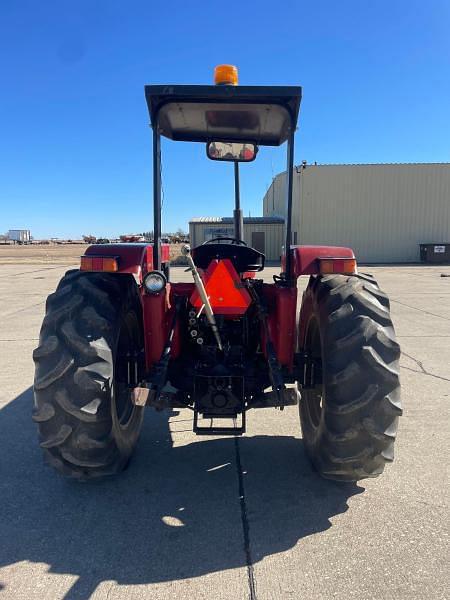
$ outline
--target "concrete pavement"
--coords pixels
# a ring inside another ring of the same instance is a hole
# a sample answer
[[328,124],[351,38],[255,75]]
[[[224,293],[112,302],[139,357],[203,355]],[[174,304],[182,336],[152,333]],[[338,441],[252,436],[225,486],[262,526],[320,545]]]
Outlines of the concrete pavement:
[[[129,469],[113,480],[83,485],[67,482],[43,465],[34,425],[31,420],[33,364],[30,353],[36,345],[47,294],[51,292],[66,269],[60,266],[0,265],[0,598],[15,600],[176,598],[252,600],[299,599],[443,599],[449,597],[448,497],[450,366],[450,278],[439,278],[450,267],[375,267],[362,269],[373,273],[392,300],[392,312],[403,354],[401,362],[404,406],[394,462],[380,478],[344,486],[320,479],[309,465],[303,450],[296,406],[282,412],[271,409],[249,412],[247,436],[241,439],[193,436],[190,411],[159,414],[148,410],[141,438]],[[181,269],[172,269],[173,279],[186,276]],[[266,270],[268,281],[276,269]]]

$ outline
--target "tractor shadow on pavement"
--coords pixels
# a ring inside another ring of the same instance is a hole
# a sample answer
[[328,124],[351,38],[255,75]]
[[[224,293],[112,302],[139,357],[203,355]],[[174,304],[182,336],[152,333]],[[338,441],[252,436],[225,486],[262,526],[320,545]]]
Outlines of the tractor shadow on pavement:
[[[32,393],[31,387],[0,411],[0,568],[22,561],[48,564],[50,572],[79,576],[78,580],[65,595],[65,599],[88,598],[102,581],[117,581],[119,585],[148,584],[196,577],[215,572],[246,566],[245,552],[234,439],[188,437],[170,433],[167,414],[148,411],[135,456],[129,468],[119,477],[99,482],[79,484],[65,480],[43,464],[35,426],[31,421]],[[248,519],[251,557],[254,564],[269,555],[288,550],[303,538],[331,527],[330,518],[347,510],[349,497],[365,490],[357,485],[340,485],[320,479],[312,470],[304,454],[301,440],[291,436],[273,436],[242,437],[238,443],[245,490],[245,518]],[[183,412],[172,428],[180,431],[191,426]],[[0,578],[0,585],[8,594],[8,584]]]

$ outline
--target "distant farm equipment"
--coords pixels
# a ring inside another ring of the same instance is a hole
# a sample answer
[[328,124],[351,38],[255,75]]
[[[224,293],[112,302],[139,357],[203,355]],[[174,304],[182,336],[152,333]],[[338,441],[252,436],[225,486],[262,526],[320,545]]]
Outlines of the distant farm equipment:
[[7,231],[6,238],[14,243],[21,244],[27,244],[31,243],[32,239],[30,230],[26,229],[15,229]]
[[137,243],[144,242],[146,241],[145,237],[141,234],[125,234],[120,236],[120,242],[125,243]]

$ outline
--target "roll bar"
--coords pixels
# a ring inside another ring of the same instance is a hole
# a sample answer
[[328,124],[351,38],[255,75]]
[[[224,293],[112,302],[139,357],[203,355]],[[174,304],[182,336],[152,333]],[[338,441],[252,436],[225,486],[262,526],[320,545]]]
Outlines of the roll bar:
[[150,86],[145,86],[145,94],[153,131],[153,185],[154,235],[153,256],[155,269],[161,270],[161,135],[173,140],[180,141],[206,142],[218,140],[254,142],[259,145],[278,146],[287,141],[287,166],[285,242],[285,281],[290,286],[291,262],[292,197],[293,189],[294,139],[302,93],[301,87],[259,86],[169,86]]

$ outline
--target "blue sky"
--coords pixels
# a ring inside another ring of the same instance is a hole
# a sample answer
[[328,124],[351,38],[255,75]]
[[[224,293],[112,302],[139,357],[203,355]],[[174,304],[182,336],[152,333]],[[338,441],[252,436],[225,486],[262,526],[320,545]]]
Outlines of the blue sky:
[[[151,135],[143,88],[146,83],[212,83],[213,67],[223,62],[238,65],[241,84],[303,85],[303,93],[295,160],[324,163],[411,162],[450,162],[450,1],[380,0],[294,2],[244,1],[116,1],[112,0],[44,1],[1,0],[0,9],[0,234],[10,228],[30,228],[35,237],[80,237],[84,232],[110,236],[152,228],[151,169]],[[186,228],[189,217],[205,215],[231,215],[233,196],[233,165],[207,161],[202,145],[166,142],[163,146],[163,173],[164,191],[163,230]],[[285,168],[285,149],[262,148],[255,163],[242,166],[242,198],[245,214],[261,215],[261,200],[273,176]]]

